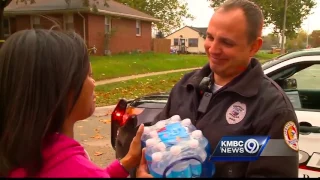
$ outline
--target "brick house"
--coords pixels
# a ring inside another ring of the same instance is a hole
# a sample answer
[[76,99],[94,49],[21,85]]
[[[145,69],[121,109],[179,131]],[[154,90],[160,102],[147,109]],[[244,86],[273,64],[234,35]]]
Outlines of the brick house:
[[113,54],[138,50],[144,52],[151,51],[152,35],[152,22],[158,22],[159,20],[149,15],[112,0],[108,0],[108,6],[104,6],[103,0],[100,0],[95,9],[95,8],[83,6],[82,1],[80,0],[71,0],[71,3],[68,5],[65,0],[36,0],[36,4],[30,4],[18,3],[18,5],[15,0],[5,8],[4,14],[5,18],[4,28],[6,37],[15,32],[20,30],[34,28],[44,28],[49,29],[56,25],[65,30],[73,30],[82,36],[86,41],[88,48],[96,47],[97,51],[96,55],[103,55],[109,52]]

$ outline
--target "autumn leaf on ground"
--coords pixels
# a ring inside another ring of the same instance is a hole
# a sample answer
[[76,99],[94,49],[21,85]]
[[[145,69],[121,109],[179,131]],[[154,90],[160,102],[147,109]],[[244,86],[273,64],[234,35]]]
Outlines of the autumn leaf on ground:
[[107,119],[103,120],[98,120],[101,122],[105,124],[107,124],[111,122],[111,120],[110,119]]
[[106,115],[94,115],[97,117],[104,117]]
[[111,115],[113,111],[113,109],[111,110],[107,110],[106,115]]
[[96,152],[95,151],[94,156],[99,156],[103,154],[102,152]]
[[98,139],[103,139],[104,137],[99,134],[95,134],[97,135],[91,136],[91,138]]

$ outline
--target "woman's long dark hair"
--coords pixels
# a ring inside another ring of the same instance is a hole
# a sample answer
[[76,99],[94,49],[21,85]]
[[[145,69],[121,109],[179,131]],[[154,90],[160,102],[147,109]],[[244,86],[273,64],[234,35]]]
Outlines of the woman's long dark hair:
[[[61,130],[64,121],[67,117],[79,96],[84,82],[89,72],[89,59],[86,46],[82,38],[75,33],[50,30],[35,30],[34,29],[20,31],[10,36],[2,46],[0,52],[0,176],[8,176],[11,171],[17,168],[25,168],[30,176],[36,175],[40,171],[43,164],[41,154],[43,141],[46,136]],[[68,97],[71,93],[73,97]],[[71,98],[73,102],[69,102]]]

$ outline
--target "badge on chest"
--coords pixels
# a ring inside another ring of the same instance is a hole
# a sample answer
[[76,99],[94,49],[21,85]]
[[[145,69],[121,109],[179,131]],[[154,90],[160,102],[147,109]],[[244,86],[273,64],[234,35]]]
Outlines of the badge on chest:
[[226,113],[226,121],[230,124],[236,124],[242,121],[244,118],[246,114],[246,104],[239,102],[235,102],[229,107]]

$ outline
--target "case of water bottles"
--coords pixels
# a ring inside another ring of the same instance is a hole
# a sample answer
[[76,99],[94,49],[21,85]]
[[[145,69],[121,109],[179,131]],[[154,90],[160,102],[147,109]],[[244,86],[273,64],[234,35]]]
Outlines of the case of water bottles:
[[192,124],[190,119],[181,119],[179,115],[173,115],[171,118],[157,122],[155,125],[144,128],[144,132],[142,138],[142,146],[147,148],[145,154],[148,165],[149,172],[156,178],[190,178],[205,177],[209,178],[213,176],[215,169],[214,164],[209,161],[210,151],[210,146],[207,139],[203,135],[201,131],[196,129],[196,127]]

